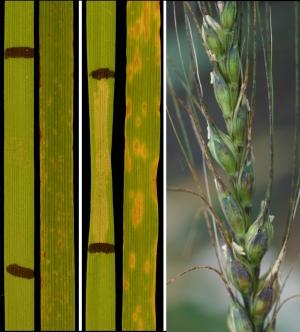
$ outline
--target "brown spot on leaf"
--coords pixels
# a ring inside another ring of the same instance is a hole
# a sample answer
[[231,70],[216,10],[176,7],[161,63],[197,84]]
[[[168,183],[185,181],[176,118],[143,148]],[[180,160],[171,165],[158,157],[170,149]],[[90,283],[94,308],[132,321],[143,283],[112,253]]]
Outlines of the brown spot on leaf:
[[30,47],[11,47],[5,49],[5,59],[10,58],[33,58],[34,56],[34,49]]
[[26,279],[30,279],[34,278],[34,272],[33,270],[29,268],[23,267],[17,264],[11,264],[6,267],[6,271],[10,274],[16,277],[24,278]]
[[100,68],[91,72],[90,75],[93,78],[99,80],[103,79],[114,78],[116,73],[108,68]]
[[89,253],[114,253],[115,249],[115,246],[113,244],[107,243],[93,243],[89,245],[88,249]]

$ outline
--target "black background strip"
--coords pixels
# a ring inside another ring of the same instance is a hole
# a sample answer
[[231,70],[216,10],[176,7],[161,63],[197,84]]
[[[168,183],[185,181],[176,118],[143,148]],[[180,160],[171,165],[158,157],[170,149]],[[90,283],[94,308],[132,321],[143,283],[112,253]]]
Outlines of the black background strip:
[[0,213],[1,211],[0,220],[0,330],[4,331],[5,327],[4,302],[4,1],[0,1],[0,6],[0,55],[0,118],[0,153],[1,157],[0,166]]

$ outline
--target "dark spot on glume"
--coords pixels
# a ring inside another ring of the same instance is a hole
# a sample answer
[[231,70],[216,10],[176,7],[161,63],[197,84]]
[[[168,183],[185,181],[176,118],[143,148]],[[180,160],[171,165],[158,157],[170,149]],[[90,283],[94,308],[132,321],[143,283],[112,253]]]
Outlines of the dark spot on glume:
[[33,58],[34,56],[34,48],[26,47],[11,47],[5,49],[5,58]]
[[113,71],[108,68],[100,68],[95,70],[90,73],[90,76],[92,76],[92,78],[99,80],[103,79],[114,78],[115,75],[114,71]]
[[14,276],[27,279],[31,279],[34,278],[34,272],[33,270],[29,268],[23,267],[17,264],[11,264],[6,267],[6,271],[10,274]]
[[93,243],[89,245],[88,249],[89,253],[114,253],[115,249],[115,246],[113,244],[107,243]]

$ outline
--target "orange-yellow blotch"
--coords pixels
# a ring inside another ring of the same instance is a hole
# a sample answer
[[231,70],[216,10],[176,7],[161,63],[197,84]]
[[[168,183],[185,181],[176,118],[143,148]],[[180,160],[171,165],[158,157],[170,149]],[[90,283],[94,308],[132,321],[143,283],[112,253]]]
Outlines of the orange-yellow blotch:
[[124,290],[126,290],[126,292],[129,288],[129,284],[128,280],[125,280],[123,284]]
[[142,309],[142,307],[139,303],[136,307],[135,312],[137,313],[141,313]]
[[126,172],[131,172],[132,168],[132,161],[129,151],[127,144],[125,142],[125,163],[124,167]]
[[141,126],[142,120],[141,122],[141,117],[140,116],[136,116],[135,121],[135,126],[138,128],[142,127]]
[[130,269],[134,269],[136,265],[136,257],[135,253],[132,252],[130,253],[129,254],[128,264]]
[[129,118],[132,114],[132,99],[130,97],[126,96],[126,118]]
[[[150,2],[148,1],[144,1],[143,4],[143,9],[141,14],[139,18],[136,19],[135,23],[130,26],[129,26],[127,31],[129,37],[135,40],[142,38],[143,41],[147,41],[149,39],[150,15],[151,15],[150,8]],[[129,15],[133,13],[134,9],[131,5],[131,3],[129,0],[128,5],[128,9]]]
[[138,317],[137,313],[135,312],[133,312],[132,315],[132,321],[135,321],[133,322],[137,321]]
[[150,270],[150,265],[151,267],[150,262],[148,259],[144,264],[144,272],[147,274],[149,274]]
[[157,66],[158,64],[158,67],[161,63],[161,41],[160,36],[158,33],[155,37],[155,62]]
[[142,102],[142,114],[145,118],[147,116],[148,110],[148,106],[146,102],[144,102],[146,101]]
[[139,319],[137,323],[137,330],[139,331],[143,331],[144,329],[144,323],[142,319]]
[[134,227],[136,227],[140,225],[143,219],[144,215],[144,194],[141,192],[137,192],[134,198],[132,209],[132,223]]
[[146,160],[148,156],[148,152],[146,144],[141,142],[140,141],[139,139],[135,138],[133,141],[132,145],[134,154],[139,157],[143,159],[144,160]]
[[142,59],[140,51],[138,47],[136,47],[132,60],[132,62],[128,63],[127,68],[127,78],[129,82],[132,81],[133,77],[137,74],[136,73],[140,71],[142,67]]

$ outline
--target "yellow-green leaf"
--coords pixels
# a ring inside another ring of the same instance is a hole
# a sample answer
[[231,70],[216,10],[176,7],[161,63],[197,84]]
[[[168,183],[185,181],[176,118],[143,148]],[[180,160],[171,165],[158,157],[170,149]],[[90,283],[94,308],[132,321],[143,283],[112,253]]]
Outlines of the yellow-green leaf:
[[114,241],[114,225],[112,191],[111,156],[113,112],[114,88],[115,53],[116,15],[116,1],[87,1],[87,45],[89,104],[91,159],[91,201],[87,271],[86,310],[86,330],[104,330],[111,331],[115,330],[115,264]]
[[156,329],[155,295],[156,291],[156,265],[158,230],[158,209],[156,183],[157,168],[159,159],[160,137],[160,82],[161,78],[160,53],[160,6],[159,1],[128,1],[127,6],[127,65],[126,90],[125,153],[124,194],[124,242],[123,265],[123,311],[122,322],[123,330],[130,330],[139,331]]
[[5,1],[5,26],[4,98],[4,227],[5,293],[5,330],[33,330],[34,326],[34,205],[34,60],[33,56],[34,38],[33,20],[34,16],[34,1]]
[[73,1],[40,1],[40,20],[39,24],[40,32],[40,195],[41,227],[41,326],[42,330],[75,330],[75,302],[74,235],[73,178],[73,71],[74,64],[73,53]]

